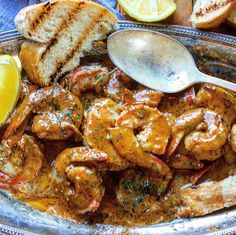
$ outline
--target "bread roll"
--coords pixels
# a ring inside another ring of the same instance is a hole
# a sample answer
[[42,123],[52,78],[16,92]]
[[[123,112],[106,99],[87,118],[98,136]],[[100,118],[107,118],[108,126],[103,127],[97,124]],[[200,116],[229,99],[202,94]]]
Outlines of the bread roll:
[[190,18],[191,21],[194,27],[203,29],[207,29],[217,27],[225,20],[236,5],[236,1],[234,0],[197,0],[195,4],[193,12]]

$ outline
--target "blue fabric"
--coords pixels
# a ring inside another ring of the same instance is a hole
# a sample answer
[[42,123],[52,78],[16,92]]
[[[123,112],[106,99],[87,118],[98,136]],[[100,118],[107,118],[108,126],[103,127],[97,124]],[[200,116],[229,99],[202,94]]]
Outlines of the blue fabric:
[[115,8],[116,4],[117,1],[115,0],[104,0],[106,1],[103,0],[102,2],[106,2],[110,7]]
[[[115,7],[117,2],[116,0],[92,0],[102,5],[107,8],[115,14],[120,20],[124,19],[124,18],[116,9],[115,11]],[[41,2],[45,2],[48,0],[29,0],[29,3],[32,4],[38,3]]]
[[114,9],[116,5],[116,1],[114,0],[93,0],[96,2],[102,5],[107,8],[117,16],[119,20],[120,19],[121,20],[125,18],[118,12],[118,11]]

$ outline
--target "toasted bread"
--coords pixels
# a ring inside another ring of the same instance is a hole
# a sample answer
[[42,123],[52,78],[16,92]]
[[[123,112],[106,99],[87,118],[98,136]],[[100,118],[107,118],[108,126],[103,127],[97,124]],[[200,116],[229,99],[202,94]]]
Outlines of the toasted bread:
[[226,21],[227,21],[228,24],[232,27],[236,28],[236,8],[235,8],[228,17]]
[[190,18],[191,21],[194,27],[198,28],[207,29],[217,27],[225,20],[236,5],[236,1],[234,0],[197,0],[195,4],[193,12]]
[[210,181],[201,183],[197,187],[193,188],[189,187],[181,190],[180,194],[180,198],[184,205],[178,209],[178,216],[184,218],[182,217],[187,217],[202,216],[224,208],[230,207],[236,204],[236,175],[230,176],[220,181]]
[[94,41],[104,39],[113,29],[117,18],[108,10],[100,5],[90,1],[68,0],[57,0],[28,7],[20,11],[15,18],[16,27],[26,38],[34,40],[38,42],[37,44],[27,42],[23,44],[19,56],[23,66],[30,80],[41,86],[45,86],[49,85],[51,80],[57,80],[69,72],[74,70],[79,65],[81,57],[83,57],[85,53],[91,50]]

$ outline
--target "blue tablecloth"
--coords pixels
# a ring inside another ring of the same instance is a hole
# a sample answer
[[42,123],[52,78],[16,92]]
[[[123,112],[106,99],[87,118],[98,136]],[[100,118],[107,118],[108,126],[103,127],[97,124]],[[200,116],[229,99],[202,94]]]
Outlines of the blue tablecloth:
[[[14,29],[15,28],[14,23],[14,18],[18,11],[25,6],[37,3],[43,2],[46,0],[0,0],[0,32]],[[103,5],[108,8],[112,11],[117,15],[119,19],[122,19],[122,16],[115,10],[114,9],[116,4],[116,0],[93,0]]]

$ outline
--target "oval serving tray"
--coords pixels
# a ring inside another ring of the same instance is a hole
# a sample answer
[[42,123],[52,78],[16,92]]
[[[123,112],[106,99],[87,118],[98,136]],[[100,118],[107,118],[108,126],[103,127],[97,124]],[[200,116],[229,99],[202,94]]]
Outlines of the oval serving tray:
[[[190,219],[177,219],[169,223],[162,223],[155,225],[131,227],[130,228],[119,226],[101,225],[103,224],[92,225],[76,223],[40,212],[28,206],[14,198],[5,191],[0,190],[0,233],[12,235],[51,234],[102,234],[102,235],[109,234],[128,234],[149,235],[156,234],[175,235],[179,234],[184,235],[191,234],[195,235],[200,234],[228,235],[232,234],[236,234],[236,208],[234,208],[203,217]],[[165,26],[161,25],[136,23],[126,21],[122,21],[117,24],[116,30],[129,29],[148,29],[158,31],[174,37],[186,46],[190,51],[194,57],[197,64],[200,70],[212,74],[216,76],[236,82],[236,37],[212,33],[207,33],[193,29],[175,26]],[[6,53],[11,54],[17,58],[20,46],[25,40],[17,31],[13,30],[8,32],[0,33],[0,54]]]

